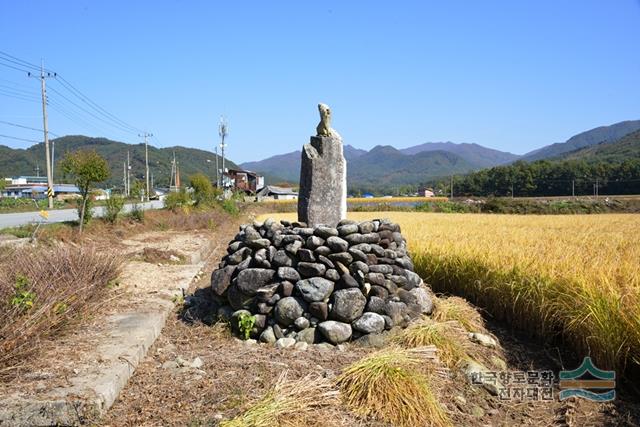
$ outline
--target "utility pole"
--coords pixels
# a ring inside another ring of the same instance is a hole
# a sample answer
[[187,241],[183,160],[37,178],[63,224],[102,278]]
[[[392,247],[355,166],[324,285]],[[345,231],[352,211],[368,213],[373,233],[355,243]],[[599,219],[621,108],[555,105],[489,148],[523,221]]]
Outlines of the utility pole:
[[127,197],[126,196],[127,192],[127,161],[123,162],[123,188],[124,186],[123,196]]
[[128,149],[127,154],[127,163],[126,182],[126,196],[129,197],[130,195],[130,175],[131,171],[130,158],[130,154]]
[[575,198],[575,180],[572,180],[572,197]]
[[222,156],[222,187],[224,191],[225,161],[225,139],[228,134],[228,125],[223,117],[221,117],[219,127],[219,135],[221,139],[221,144],[220,144]]
[[216,169],[216,187],[220,189],[219,171],[218,151],[218,148],[216,145],[215,150]]
[[152,137],[153,135],[151,133],[145,132],[137,136],[144,138],[145,148],[145,166],[146,170],[145,174],[146,184],[146,201],[149,201],[150,191],[150,178],[149,174],[148,151],[148,137]]
[[37,159],[36,160],[36,168],[35,166],[36,175],[37,177],[41,176],[39,174],[40,169],[39,166]]
[[453,183],[453,176],[450,176],[450,197],[452,200],[454,196]]
[[41,64],[40,76],[32,76],[29,71],[28,75],[30,77],[40,78],[41,83],[42,109],[43,113],[43,128],[45,148],[46,164],[48,188],[47,189],[48,205],[49,209],[53,209],[53,195],[54,197],[53,186],[52,159],[50,155],[50,151],[48,133],[48,123],[46,105],[47,101],[46,88],[46,79],[56,77],[56,73],[51,74],[49,71],[45,75],[44,66],[44,61],[42,61]]
[[600,179],[596,178],[595,187],[595,197],[598,198],[599,194],[599,180]]
[[511,187],[511,194],[513,200],[514,197],[514,185],[512,182]]

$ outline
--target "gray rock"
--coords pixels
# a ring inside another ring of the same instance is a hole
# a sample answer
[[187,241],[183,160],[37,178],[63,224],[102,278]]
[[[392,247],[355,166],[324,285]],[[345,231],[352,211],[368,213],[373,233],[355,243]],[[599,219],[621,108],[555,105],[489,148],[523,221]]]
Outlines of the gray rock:
[[374,285],[370,287],[369,296],[374,297],[372,296],[378,297],[384,300],[388,298],[389,296],[389,292],[385,288],[381,286]]
[[328,269],[325,273],[325,278],[327,278],[327,279],[335,282],[339,280],[340,278],[340,276],[336,269]]
[[276,338],[273,328],[270,326],[265,328],[259,337],[259,341],[265,343],[271,344],[275,343],[277,339]]
[[332,236],[338,236],[338,232],[336,228],[334,227],[329,227],[320,225],[314,229],[314,234],[319,237],[323,239],[326,239]]
[[469,333],[469,339],[473,342],[481,345],[488,348],[497,348],[497,343],[495,339],[488,335],[476,332],[472,333]]
[[316,340],[316,328],[310,328],[312,327],[301,330],[297,333],[296,340],[299,342],[304,342],[308,344],[313,344]]
[[328,255],[328,257],[331,261],[335,262],[339,262],[345,265],[349,265],[353,260],[353,258],[351,254],[347,252],[340,252],[338,253],[333,253]]
[[305,351],[309,348],[308,347],[309,344],[303,341],[299,341],[294,345],[294,349],[298,351]]
[[385,321],[385,330],[390,330],[395,326],[393,320],[390,316],[386,315],[382,315]]
[[362,251],[354,248],[350,248],[349,250],[349,254],[351,254],[354,260],[363,262],[367,263],[367,255]]
[[376,244],[371,244],[371,252],[378,257],[384,257],[385,255],[385,249],[380,246]]
[[323,245],[324,245],[325,241],[323,238],[316,236],[311,236],[307,238],[305,247],[311,250],[314,250],[319,247]]
[[250,295],[245,294],[236,286],[231,285],[228,289],[227,296],[229,303],[234,310],[247,309],[251,308],[255,302],[255,297]]
[[381,273],[370,272],[365,275],[367,281],[373,285],[384,286],[385,278],[385,276]]
[[227,290],[231,282],[232,276],[237,267],[232,265],[217,270],[212,273],[211,282],[212,291],[217,295],[222,296]]
[[281,338],[276,341],[274,346],[278,349],[284,349],[292,347],[295,345],[296,341],[294,338],[284,337],[286,338]]
[[227,248],[227,252],[230,254],[235,252],[243,247],[244,247],[244,243],[241,241],[233,241],[233,242],[229,244]]
[[365,309],[367,312],[371,312],[379,314],[383,314],[385,313],[384,309],[385,303],[384,299],[381,298],[376,296],[370,296]]
[[297,268],[301,276],[308,278],[311,277],[316,277],[323,276],[326,270],[326,266],[320,263],[298,262]]
[[402,276],[398,275],[387,275],[386,277],[397,285],[401,287],[406,285],[407,284],[407,280],[405,276],[403,274]]
[[403,256],[405,257],[399,257],[394,260],[396,264],[403,268],[407,270],[413,271],[414,270],[414,266],[411,260],[408,256]]
[[386,334],[366,334],[354,341],[356,345],[364,347],[381,348],[385,347],[388,341]]
[[275,271],[269,269],[249,268],[240,272],[237,277],[237,286],[245,295],[256,295],[257,289],[269,283],[275,274]]
[[236,270],[236,274],[243,270],[249,268],[252,262],[252,258],[250,257],[246,257],[245,259],[240,262],[237,266]]
[[246,242],[247,246],[248,246],[253,249],[264,249],[268,248],[271,244],[271,242],[269,239],[259,238],[261,239],[251,240]]
[[270,314],[273,309],[273,307],[264,302],[261,302],[257,304],[257,307],[258,313],[263,314]]
[[425,289],[421,288],[414,288],[409,292],[414,295],[416,304],[420,307],[421,314],[425,314],[430,315],[433,311],[434,306],[433,301],[429,293]]
[[289,266],[289,267],[293,265],[293,258],[284,250],[277,250],[274,256],[273,257],[272,262],[273,266],[277,268],[280,267],[285,266]]
[[314,253],[318,255],[327,256],[331,254],[331,250],[329,247],[325,246],[320,246],[314,250]]
[[324,302],[312,302],[309,306],[309,311],[311,315],[319,320],[323,321],[328,319],[328,305]]
[[279,278],[283,280],[288,280],[293,282],[297,282],[301,278],[300,275],[297,270],[291,267],[279,267],[277,273]]
[[255,319],[254,328],[257,331],[261,331],[265,329],[267,319],[266,315],[257,313],[253,315]]
[[299,317],[294,321],[294,325],[298,331],[304,330],[310,326],[310,323],[308,319],[304,317]]
[[267,285],[261,287],[256,290],[256,300],[262,302],[267,302],[275,295],[279,288],[279,284],[275,283]]
[[254,227],[247,225],[242,231],[241,233],[243,237],[242,240],[246,243],[251,241],[260,239],[262,237],[260,234]]
[[335,265],[331,260],[326,257],[322,255],[318,255],[318,261],[325,265],[328,269],[335,269]]
[[314,262],[317,260],[316,259],[312,250],[307,249],[298,249],[297,255],[300,261],[307,262]]
[[367,253],[371,252],[371,245],[367,243],[360,243],[362,244],[357,244],[351,247],[354,249],[360,250],[361,251],[365,253]]
[[331,320],[319,323],[317,329],[328,342],[335,345],[348,341],[351,336],[352,332],[351,325],[336,321]]
[[358,282],[354,277],[349,274],[343,274],[339,280],[339,284],[341,288],[356,288],[360,287]]
[[296,227],[292,229],[292,233],[299,235],[305,239],[313,235],[314,231],[314,229],[313,228],[305,227]]
[[370,312],[366,312],[359,318],[355,320],[352,324],[353,329],[367,334],[377,334],[381,333],[384,329],[385,325],[385,321],[383,317],[379,314]]
[[279,294],[283,297],[289,297],[293,294],[294,284],[288,281],[284,281],[279,284],[279,288],[278,290]]
[[389,249],[385,249],[384,252],[384,257],[391,259],[395,259],[398,256],[396,251]]
[[341,220],[340,220],[337,225],[340,226],[351,224],[358,224],[358,222],[357,221],[345,218]]
[[244,259],[252,254],[252,250],[246,247],[243,247],[233,253],[228,255],[225,259],[228,264],[233,265],[238,264]]
[[409,270],[404,270],[404,274],[407,280],[407,284],[405,286],[406,290],[410,290],[419,286],[422,282],[422,280],[419,275],[414,272]]
[[405,326],[407,322],[405,316],[407,313],[407,305],[402,302],[391,301],[387,301],[385,305],[385,314],[389,316],[393,322],[393,326]]
[[328,238],[327,237],[326,244],[334,253],[345,252],[349,249],[349,244],[343,239],[339,237],[335,236],[332,236]]
[[281,325],[276,324],[272,326],[273,331],[276,338],[277,339],[284,338],[284,332],[280,326]]
[[365,297],[359,289],[355,288],[349,288],[334,292],[331,297],[333,305],[330,313],[330,317],[337,320],[350,323],[362,315],[367,302]]
[[285,246],[285,250],[289,253],[294,255],[297,254],[298,250],[303,247],[303,242],[297,240]]
[[360,234],[367,234],[373,232],[375,227],[374,228],[374,223],[371,221],[364,221],[366,222],[362,222],[358,225],[359,229]]
[[369,268],[367,264],[363,262],[359,261],[353,261],[349,266],[349,270],[353,276],[355,273],[357,271],[363,272],[361,273],[365,274],[369,273]]
[[289,326],[293,324],[297,318],[302,316],[306,308],[306,303],[301,299],[294,297],[285,297],[277,302],[274,313],[276,321],[282,325]]
[[343,155],[342,138],[331,136],[312,136],[309,144],[305,144],[302,151],[298,208],[298,218],[312,227],[322,224],[333,227],[346,216],[346,161]]
[[301,280],[296,283],[295,288],[305,301],[310,302],[318,302],[323,301],[330,296],[334,289],[334,284],[332,281],[319,277],[312,277],[312,278]]
[[389,274],[389,275],[393,274],[393,268],[389,265],[381,264],[377,264],[375,265],[370,265],[369,268],[370,273],[376,273]]
[[347,224],[337,227],[338,232],[340,236],[346,236],[358,232],[359,228],[357,224]]

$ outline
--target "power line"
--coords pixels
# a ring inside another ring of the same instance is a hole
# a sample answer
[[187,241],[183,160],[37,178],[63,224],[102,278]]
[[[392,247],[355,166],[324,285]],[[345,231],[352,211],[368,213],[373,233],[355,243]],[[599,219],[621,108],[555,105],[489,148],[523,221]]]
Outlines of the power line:
[[[29,67],[35,69],[36,71],[40,71],[42,67],[36,66],[38,65],[23,60],[7,53],[2,51],[0,51],[0,56],[4,56],[9,58],[11,59],[5,59],[12,62],[17,63],[21,63],[22,66]],[[47,71],[46,68],[45,71]]]
[[[42,132],[43,132],[43,130],[27,126],[14,123],[1,120],[0,119],[0,123],[16,127],[35,131]],[[49,132],[50,134],[54,136],[58,137],[60,136],[50,131]]]
[[[25,73],[30,71],[27,69],[20,68],[7,64],[0,62],[0,65]],[[1,61],[4,58],[0,58]]]
[[109,112],[99,105],[93,101],[87,96],[80,91],[62,76],[58,76],[59,83],[66,87],[66,89],[75,94],[74,95],[97,111],[100,112],[110,118],[117,123],[121,125],[130,129],[135,132],[142,132],[141,130],[131,125]]
[[136,132],[113,123],[107,121],[101,117],[95,114],[81,106],[75,102],[71,100],[63,94],[51,86],[50,89],[68,102],[73,105],[80,110],[86,113],[108,125],[115,127],[124,132],[136,134]]
[[12,136],[8,135],[0,134],[0,137],[2,137],[16,140],[35,143],[40,143],[41,141],[34,140],[17,137]]
[[31,97],[24,95],[15,94],[10,92],[5,91],[4,89],[0,89],[0,95],[6,96],[7,97],[21,100],[26,101],[39,102],[39,101],[35,96]]

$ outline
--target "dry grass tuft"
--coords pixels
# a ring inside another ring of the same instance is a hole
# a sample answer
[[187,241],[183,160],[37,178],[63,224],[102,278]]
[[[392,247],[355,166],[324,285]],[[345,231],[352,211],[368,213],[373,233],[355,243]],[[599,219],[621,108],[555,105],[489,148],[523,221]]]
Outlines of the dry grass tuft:
[[[371,416],[395,426],[449,426],[450,422],[446,414],[431,390],[427,378],[419,369],[426,361],[420,355],[423,349],[410,350],[395,348],[391,348],[374,353],[350,366],[338,377],[337,382],[344,401],[351,410],[362,416]],[[429,348],[432,358],[435,349]]]
[[463,299],[458,297],[449,297],[447,298],[439,298],[434,300],[434,306],[433,319],[438,322],[458,321],[468,332],[481,332],[486,331],[482,317],[478,312]]
[[460,325],[456,321],[440,323],[434,322],[428,318],[424,318],[411,324],[401,332],[392,338],[393,342],[405,348],[411,348],[422,347],[432,345],[438,349],[438,358],[447,366],[451,368],[459,364],[467,355],[464,347],[462,343],[467,341],[464,331],[460,330]]
[[9,379],[31,354],[37,352],[39,341],[51,337],[72,325],[74,321],[90,313],[102,302],[110,284],[118,277],[122,260],[112,254],[100,253],[89,247],[80,248],[65,246],[57,246],[50,248],[39,247],[19,249],[6,254],[0,263],[0,378]]
[[334,404],[338,402],[338,392],[334,390],[331,381],[320,376],[308,375],[297,380],[288,380],[286,370],[280,376],[274,387],[260,400],[242,414],[230,420],[223,421],[219,427],[245,427],[302,426],[309,425],[315,410]]

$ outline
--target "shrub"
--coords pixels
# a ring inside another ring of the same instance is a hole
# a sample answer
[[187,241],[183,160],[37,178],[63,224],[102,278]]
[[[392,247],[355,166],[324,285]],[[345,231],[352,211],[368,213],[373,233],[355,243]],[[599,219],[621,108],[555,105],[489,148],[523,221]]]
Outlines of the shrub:
[[144,222],[145,216],[145,212],[143,206],[137,203],[135,203],[131,205],[131,209],[129,213],[129,217],[133,220],[141,223]]
[[104,215],[105,220],[113,224],[116,222],[124,206],[124,198],[116,195],[112,195],[109,199],[106,200],[105,209],[105,217]]
[[174,211],[178,209],[183,208],[190,206],[193,202],[189,193],[182,189],[177,192],[171,192],[165,197],[164,202],[164,208]]
[[438,350],[439,359],[449,367],[454,367],[465,358],[466,354],[464,349],[460,343],[467,339],[463,334],[459,333],[451,323],[436,323],[427,318],[413,323],[399,334],[394,336],[392,341],[406,348],[413,348],[434,345]]
[[190,186],[193,190],[193,198],[197,206],[208,206],[212,205],[215,201],[215,194],[213,186],[210,180],[207,176],[202,173],[198,173],[190,177]]
[[116,279],[120,271],[121,259],[109,253],[99,253],[90,247],[77,247],[58,246],[51,248],[25,248],[4,253],[0,265],[0,348],[0,376],[9,377],[24,365],[25,358],[37,351],[37,344],[40,340],[53,337],[86,313],[94,311],[107,291],[107,284]]
[[237,215],[239,212],[239,208],[236,201],[232,198],[228,199],[225,199],[222,203],[222,208],[228,213],[232,215]]

